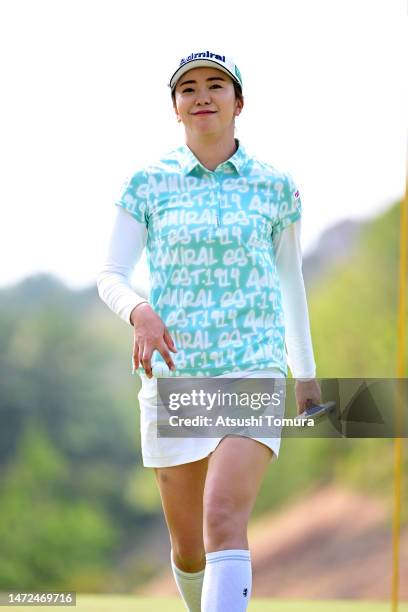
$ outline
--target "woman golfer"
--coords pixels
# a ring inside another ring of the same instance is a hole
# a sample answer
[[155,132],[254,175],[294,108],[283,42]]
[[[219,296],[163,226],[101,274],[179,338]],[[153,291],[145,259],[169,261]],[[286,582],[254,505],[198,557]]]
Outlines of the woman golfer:
[[[280,437],[256,438],[249,435],[227,435],[216,438],[166,437],[157,436],[157,378],[153,375],[160,364],[169,367],[169,377],[266,377],[286,380],[288,370],[285,343],[295,386],[298,413],[305,409],[310,402],[321,403],[321,392],[317,382],[302,269],[300,239],[301,199],[291,176],[249,153],[234,135],[235,119],[244,108],[241,75],[232,58],[204,50],[183,58],[169,81],[176,119],[184,125],[185,144],[151,165],[140,168],[127,183],[120,196],[107,259],[97,278],[100,298],[126,322],[134,327],[133,367],[140,375],[141,442],[144,466],[154,468],[170,537],[172,571],[186,608],[195,612],[239,612],[247,609],[252,585],[251,561],[247,537],[248,520],[267,467],[279,453]],[[151,281],[149,300],[135,293],[129,280],[145,246]]]

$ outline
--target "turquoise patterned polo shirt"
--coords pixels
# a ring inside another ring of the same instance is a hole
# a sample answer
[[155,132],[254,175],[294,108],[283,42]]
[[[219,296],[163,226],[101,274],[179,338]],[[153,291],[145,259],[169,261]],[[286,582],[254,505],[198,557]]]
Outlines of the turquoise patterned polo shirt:
[[[140,169],[127,181],[116,204],[127,210],[136,220],[145,224],[147,229],[146,253],[151,285],[149,302],[168,328],[178,350],[171,355],[177,369],[169,376],[216,376],[234,371],[250,371],[276,366],[287,377],[284,317],[272,237],[301,216],[301,199],[291,176],[248,154],[237,139],[238,147],[234,155],[212,171],[205,168],[186,145],[179,147],[157,162]],[[156,349],[152,356],[152,365],[164,360]]]

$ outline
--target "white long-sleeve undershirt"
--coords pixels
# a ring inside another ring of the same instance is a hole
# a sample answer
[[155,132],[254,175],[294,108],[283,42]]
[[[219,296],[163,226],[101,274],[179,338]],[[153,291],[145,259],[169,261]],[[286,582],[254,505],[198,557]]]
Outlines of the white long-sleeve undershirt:
[[[310,329],[307,301],[302,271],[302,257],[300,236],[301,230],[301,220],[300,218],[273,237],[276,265],[280,283],[285,324],[285,340],[287,351],[287,361],[293,376],[298,379],[310,379],[315,377],[316,371]],[[131,326],[130,315],[133,309],[147,298],[136,293],[131,284],[131,277],[145,247],[147,239],[147,229],[144,223],[139,222],[120,206],[117,210],[106,259],[97,276],[97,285],[99,296],[113,312]]]

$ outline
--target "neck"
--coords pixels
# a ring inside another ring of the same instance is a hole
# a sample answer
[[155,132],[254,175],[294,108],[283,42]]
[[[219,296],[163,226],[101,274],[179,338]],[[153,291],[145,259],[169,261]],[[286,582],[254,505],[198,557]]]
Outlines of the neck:
[[226,138],[225,134],[215,136],[213,135],[209,135],[204,138],[201,135],[199,138],[186,134],[186,144],[203,166],[212,171],[216,169],[218,165],[230,158],[237,151],[237,145],[233,133],[232,133]]

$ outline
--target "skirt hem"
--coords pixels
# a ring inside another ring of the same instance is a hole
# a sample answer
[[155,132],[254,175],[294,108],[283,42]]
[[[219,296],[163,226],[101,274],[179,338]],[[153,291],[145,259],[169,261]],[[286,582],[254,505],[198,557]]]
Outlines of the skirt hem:
[[[181,465],[198,461],[207,457],[215,450],[223,439],[229,436],[225,436],[220,439],[215,439],[216,442],[214,446],[210,446],[204,451],[202,450],[196,454],[186,455],[158,456],[148,456],[142,453],[143,466],[151,468],[170,467]],[[279,457],[280,437],[278,448],[274,448],[263,439],[255,438],[250,437],[253,439],[269,448],[272,452],[270,460],[271,462]]]

